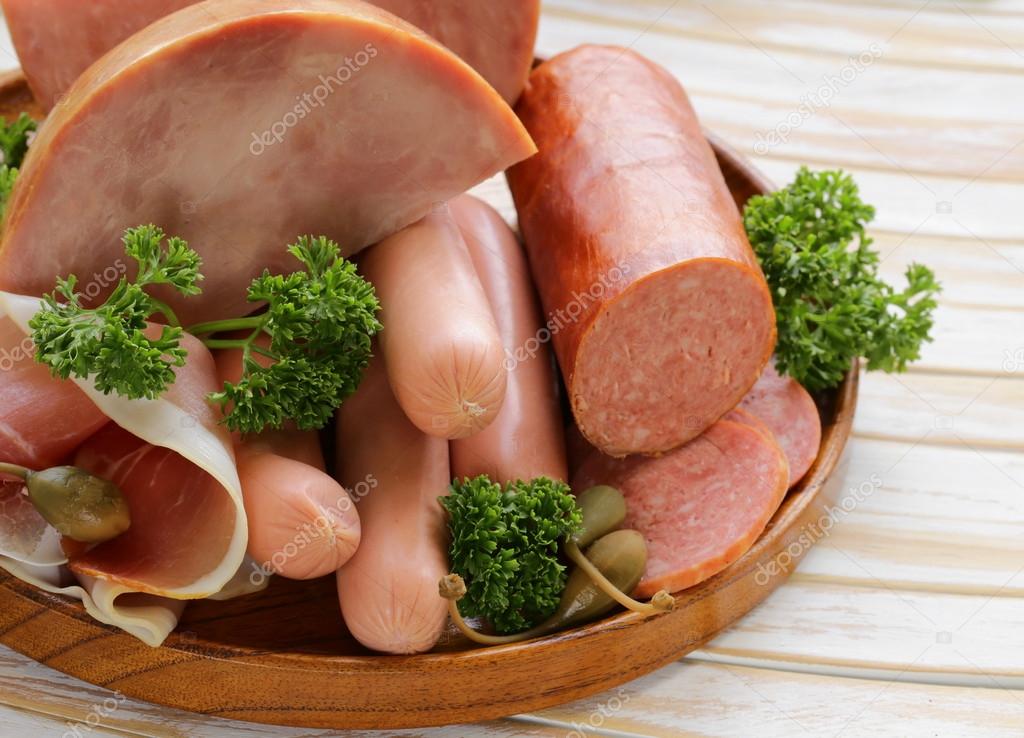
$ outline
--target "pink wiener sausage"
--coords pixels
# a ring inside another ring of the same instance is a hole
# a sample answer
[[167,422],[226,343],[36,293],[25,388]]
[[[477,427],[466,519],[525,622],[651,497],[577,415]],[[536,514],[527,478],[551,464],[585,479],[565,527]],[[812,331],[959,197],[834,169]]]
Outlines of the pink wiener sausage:
[[[248,554],[266,571],[292,579],[310,579],[333,573],[351,558],[359,544],[361,536],[360,520],[354,504],[347,491],[335,480],[324,472],[324,462],[318,434],[291,429],[272,430],[246,437],[234,436],[234,443],[245,508],[249,524]],[[216,357],[219,379],[223,381],[237,381],[241,370],[241,351],[221,351]]]
[[382,652],[403,654],[427,651],[435,645],[447,623],[446,602],[438,596],[438,581],[447,573],[446,530],[443,510],[436,498],[444,494],[450,481],[447,442],[424,434],[412,425],[394,399],[380,355],[372,361],[357,392],[344,405],[338,415],[338,477],[349,488],[362,490],[358,504],[363,526],[363,540],[354,557],[336,574],[341,611],[351,634],[365,646]]
[[507,378],[501,339],[484,290],[455,221],[446,205],[367,251],[361,261],[361,271],[374,285],[380,300],[383,329],[380,341],[390,383],[396,399],[414,425],[426,434],[452,439],[468,437],[488,426],[496,417],[505,397]]
[[542,476],[568,481],[566,455],[553,361],[548,345],[537,338],[543,324],[525,256],[513,232],[494,209],[472,196],[464,195],[450,202],[450,207],[460,229],[491,306],[505,350],[508,384],[503,406],[494,422],[478,434],[451,443],[452,476],[458,478],[486,474],[499,483]]

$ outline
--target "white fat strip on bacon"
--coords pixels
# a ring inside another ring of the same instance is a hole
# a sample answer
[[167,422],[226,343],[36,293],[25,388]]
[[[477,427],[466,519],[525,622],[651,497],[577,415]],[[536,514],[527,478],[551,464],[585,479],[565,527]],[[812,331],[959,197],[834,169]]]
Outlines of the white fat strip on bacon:
[[[8,508],[11,484],[6,485],[5,514],[0,510],[0,566],[14,576],[44,590],[81,600],[88,613],[98,621],[123,629],[151,646],[159,646],[177,624],[186,600],[240,595],[253,590],[244,573],[248,531],[230,436],[218,422],[218,416],[206,401],[206,394],[217,386],[212,356],[194,338],[186,337],[190,358],[186,366],[178,369],[176,383],[158,400],[131,400],[98,392],[89,381],[75,380],[76,384],[112,422],[146,444],[174,452],[216,482],[208,488],[226,496],[226,504],[211,505],[225,514],[207,528],[224,540],[223,551],[204,562],[201,555],[192,562],[193,570],[173,587],[151,588],[131,584],[122,577],[98,572],[94,577],[70,572],[65,558],[54,550],[54,533],[44,532],[37,546],[27,545],[35,534],[15,529],[32,523],[23,509]],[[41,306],[40,299],[0,292],[0,321],[13,321],[27,337],[28,322]],[[153,576],[174,568],[178,562],[163,561],[156,555]],[[138,455],[118,462],[128,466],[139,461]],[[177,533],[192,540],[188,529]],[[121,474],[131,471],[122,467]]]

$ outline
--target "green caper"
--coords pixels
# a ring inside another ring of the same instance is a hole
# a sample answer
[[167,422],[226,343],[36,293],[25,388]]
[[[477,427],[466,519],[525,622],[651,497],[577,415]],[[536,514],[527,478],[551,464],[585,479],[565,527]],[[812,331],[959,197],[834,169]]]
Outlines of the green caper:
[[573,540],[582,550],[598,539],[621,526],[626,516],[626,503],[621,493],[615,488],[605,485],[598,485],[589,488],[577,496],[577,503],[581,510],[583,522],[579,531],[573,536]]
[[[586,558],[619,590],[627,593],[636,588],[645,570],[647,559],[647,548],[643,537],[637,530],[613,530],[595,541],[585,552]],[[602,590],[581,567],[574,567],[570,574],[558,607],[545,623],[551,631],[587,622],[607,613],[616,605],[616,601]]]
[[101,543],[124,533],[130,526],[130,514],[128,504],[119,488],[113,483],[75,467],[63,466],[36,472],[28,472],[25,478],[29,498],[41,516],[61,534],[76,541],[90,544]]

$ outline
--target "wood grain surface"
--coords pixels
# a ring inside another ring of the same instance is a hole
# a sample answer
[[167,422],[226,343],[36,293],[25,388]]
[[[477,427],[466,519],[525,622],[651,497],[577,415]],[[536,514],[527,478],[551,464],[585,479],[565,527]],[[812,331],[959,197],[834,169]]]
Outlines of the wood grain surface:
[[[396,734],[414,736],[803,736],[1021,736],[1024,715],[1020,673],[1024,658],[1024,453],[1024,73],[1024,3],[1019,0],[775,0],[679,1],[649,0],[546,0],[538,51],[548,55],[588,40],[628,45],[668,66],[686,85],[707,129],[721,135],[779,183],[787,180],[801,163],[850,169],[879,211],[873,232],[887,277],[898,281],[907,263],[921,259],[935,268],[944,285],[934,342],[909,374],[896,378],[864,375],[852,443],[827,492],[839,503],[866,482],[870,489],[809,552],[791,579],[752,613],[689,657],[612,692],[506,721]],[[126,699],[110,713],[95,710],[111,693],[63,676],[9,651],[0,653],[0,735],[60,735],[75,726],[88,735],[321,735],[199,717]],[[847,84],[838,85],[829,105],[801,115],[801,103],[874,43],[882,54]],[[778,145],[759,154],[755,146],[796,112],[800,121]],[[17,65],[8,47],[0,45],[0,67]],[[480,188],[501,202],[495,184]]]

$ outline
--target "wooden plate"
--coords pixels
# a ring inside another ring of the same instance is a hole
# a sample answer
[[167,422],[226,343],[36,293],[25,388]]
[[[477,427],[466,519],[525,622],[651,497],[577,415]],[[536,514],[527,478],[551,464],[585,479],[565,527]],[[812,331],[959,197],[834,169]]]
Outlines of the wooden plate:
[[[346,633],[339,613],[333,577],[310,582],[275,581],[265,593],[228,602],[202,601],[189,605],[177,631],[157,650],[89,618],[78,603],[37,590],[0,571],[0,642],[59,671],[142,700],[221,717],[283,725],[334,728],[403,728],[477,721],[544,708],[602,691],[657,669],[700,646],[759,603],[789,575],[774,559],[784,550],[795,565],[806,549],[794,544],[806,525],[824,515],[819,493],[838,461],[849,435],[857,397],[857,373],[852,371],[837,391],[818,400],[824,428],[820,456],[800,486],[790,493],[759,540],[741,559],[715,577],[680,594],[676,611],[646,619],[625,612],[577,629],[522,644],[485,648],[473,646],[452,629],[434,653],[408,657],[380,656],[365,650]],[[773,188],[765,178],[720,141],[709,136],[737,203]],[[0,114],[13,114],[31,106],[31,97],[19,73],[0,77]]]

